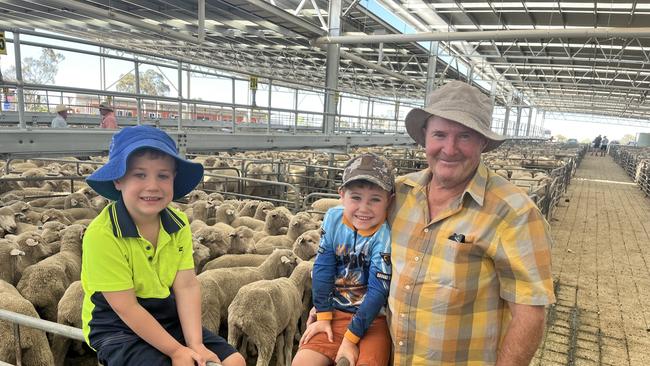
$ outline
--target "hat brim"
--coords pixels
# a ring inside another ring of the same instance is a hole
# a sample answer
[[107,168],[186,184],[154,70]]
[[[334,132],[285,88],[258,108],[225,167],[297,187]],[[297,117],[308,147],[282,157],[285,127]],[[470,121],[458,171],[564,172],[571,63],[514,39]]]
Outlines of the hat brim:
[[157,140],[149,139],[143,139],[131,143],[116,156],[111,158],[105,165],[98,169],[85,180],[89,186],[99,194],[106,198],[116,201],[121,197],[121,193],[115,188],[114,181],[121,178],[126,174],[128,157],[135,151],[142,148],[152,148],[160,151],[174,158],[176,162],[176,175],[174,179],[174,190],[173,201],[181,198],[190,192],[201,182],[204,170],[201,164],[188,161],[179,156],[177,152],[172,150],[161,142]]
[[357,175],[352,178],[348,179],[342,186],[344,187],[353,182],[358,181],[368,181],[380,187],[384,190],[388,192],[393,192],[393,188],[392,186],[388,186],[383,182],[379,179],[371,175],[362,174],[358,175]]
[[415,108],[408,113],[405,119],[405,123],[406,129],[410,137],[417,143],[423,147],[425,146],[425,136],[423,130],[428,119],[434,115],[450,120],[465,126],[473,130],[482,135],[487,139],[488,143],[483,152],[491,151],[499,147],[507,138],[485,129],[478,125],[475,121],[475,117],[470,114],[463,111],[452,111],[430,110]]

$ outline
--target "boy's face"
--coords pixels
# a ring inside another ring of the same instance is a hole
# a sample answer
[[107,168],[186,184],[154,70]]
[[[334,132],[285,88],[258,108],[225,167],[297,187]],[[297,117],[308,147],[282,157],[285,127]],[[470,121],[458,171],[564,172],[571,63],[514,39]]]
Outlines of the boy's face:
[[339,190],[344,209],[344,216],[356,229],[363,230],[369,229],[383,222],[386,217],[386,212],[391,200],[391,195],[386,191],[379,187],[372,185],[361,186],[343,187]]
[[129,213],[136,222],[142,222],[149,221],[158,215],[173,199],[173,189],[175,174],[175,160],[168,155],[153,156],[148,152],[140,156],[134,156],[129,159],[128,169],[124,177],[114,181],[116,189],[122,193],[123,200]]

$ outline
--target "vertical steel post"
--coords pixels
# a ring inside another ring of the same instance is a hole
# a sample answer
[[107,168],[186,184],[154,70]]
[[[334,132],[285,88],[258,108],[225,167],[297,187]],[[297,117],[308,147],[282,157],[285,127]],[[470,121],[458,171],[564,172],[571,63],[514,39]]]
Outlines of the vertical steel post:
[[519,136],[519,132],[521,120],[521,117],[523,109],[521,106],[518,106],[517,109],[517,119],[516,119],[514,135],[515,137]]
[[20,45],[20,35],[17,31],[13,33],[14,44],[15,62],[16,74],[17,86],[16,90],[17,100],[17,109],[19,117],[19,128],[25,131],[26,127],[25,114],[24,116],[25,108],[24,91],[23,86],[22,65]]
[[[337,99],[335,96],[338,86],[338,74],[340,54],[340,44],[327,44],[326,69],[326,76],[323,133],[332,135],[334,131],[337,107]],[[341,32],[340,20],[341,8],[341,0],[330,0],[328,15],[329,29],[328,34],[331,36],[339,36]]]
[[427,69],[426,90],[426,94],[424,104],[428,104],[430,94],[432,93],[435,87],[436,83],[436,78],[435,74],[437,65],[438,55],[438,41],[433,41],[435,42],[430,42],[430,49],[428,58]]
[[509,121],[510,109],[510,105],[506,105],[505,108],[504,122],[502,135],[507,136],[508,125]]
[[531,106],[529,109],[529,113],[527,125],[525,135],[527,137],[529,137],[533,113],[533,109]]
[[[139,66],[139,62],[137,58],[136,58],[134,66],[135,66],[135,93],[139,95],[141,93],[140,83]],[[137,125],[141,125],[142,121],[142,98],[139,96],[136,98],[137,104],[136,108],[137,118]]]
[[177,87],[178,95],[178,110],[177,123],[179,132],[182,128],[182,101],[183,97],[182,90],[182,62],[180,59],[178,62],[178,83]]

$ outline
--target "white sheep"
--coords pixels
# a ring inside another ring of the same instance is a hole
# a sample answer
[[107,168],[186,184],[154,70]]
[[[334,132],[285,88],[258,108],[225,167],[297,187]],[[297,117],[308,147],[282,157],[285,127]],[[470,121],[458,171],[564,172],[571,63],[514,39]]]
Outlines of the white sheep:
[[243,285],[263,279],[271,279],[288,276],[293,270],[297,264],[297,258],[290,249],[280,249],[275,251],[258,267],[241,267],[234,271],[229,268],[214,269],[205,271],[197,276],[201,287],[201,305],[203,326],[217,334],[222,319],[227,319],[227,309],[238,291]]
[[228,251],[229,254],[238,254],[251,253],[254,249],[255,243],[253,239],[254,231],[248,227],[244,226],[240,226],[230,233],[230,248]]
[[[84,293],[81,281],[75,281],[68,287],[58,303],[57,323],[78,328],[82,328],[82,309]],[[52,338],[52,351],[54,359],[55,366],[63,366],[67,352],[72,340],[64,336],[54,335]],[[74,341],[74,348],[79,351],[84,350],[80,341]]]
[[193,236],[197,242],[209,248],[210,252],[210,258],[214,258],[226,254],[230,247],[230,233],[234,231],[234,228],[225,229],[221,226],[206,226],[194,232]]
[[315,219],[322,220],[324,215],[330,208],[335,207],[342,204],[341,203],[340,199],[332,198],[322,198],[315,201],[311,204],[311,211]]
[[199,274],[199,270],[204,267],[204,266],[210,259],[210,250],[208,247],[201,244],[195,239],[193,239],[193,257],[195,272]]
[[317,253],[320,242],[321,233],[321,229],[312,229],[314,230],[309,230],[301,234],[295,241],[293,245],[293,251],[297,256],[303,260],[309,260],[315,257]]
[[2,207],[0,210],[0,237],[4,237],[8,233],[15,233],[17,229],[16,215],[18,215],[14,211],[7,207]]
[[[44,332],[30,327],[20,327],[20,344],[22,364],[32,366],[51,366],[54,362],[47,338]],[[34,307],[29,301],[22,297],[20,293],[11,285],[4,281],[0,281],[0,308],[36,318],[40,318]],[[0,334],[2,334],[2,338],[0,338],[0,360],[12,364],[16,363],[16,342],[14,337],[13,326],[10,322],[0,321]]]
[[282,235],[268,236],[261,239],[255,243],[255,248],[254,252],[260,254],[267,254],[275,248],[291,248],[298,237],[299,236],[306,231],[316,229],[318,228],[318,224],[312,220],[310,215],[304,212],[300,212],[292,218],[289,224],[288,230],[286,235]]
[[280,235],[285,234],[290,221],[290,217],[285,211],[280,208],[276,208],[268,213],[265,221],[264,232],[255,233],[254,240],[257,241],[264,237],[271,235]]
[[41,261],[26,268],[23,273],[22,277],[18,283],[17,288],[22,295],[31,302],[44,319],[56,322],[58,302],[67,288],[72,282],[80,280],[82,240],[85,227],[81,225],[76,224],[65,228],[61,242],[61,248],[59,252]]
[[244,204],[240,210],[239,209],[238,214],[240,217],[245,216],[250,217],[254,217],[256,210],[259,205],[261,201],[257,200],[246,200]]
[[258,355],[256,366],[265,366],[269,365],[275,347],[276,350],[276,365],[291,366],[291,357],[294,339],[302,312],[302,302],[303,294],[311,288],[311,275],[312,263],[303,261],[294,270],[289,278],[279,278],[271,280],[262,280],[245,285],[238,292],[228,309],[228,343],[237,347],[242,337],[246,336],[248,341],[257,347]]
[[257,207],[255,213],[253,217],[256,219],[264,221],[266,220],[266,217],[269,211],[273,210],[275,207],[273,203],[268,201],[261,201]]
[[227,254],[220,257],[214,259],[205,264],[202,271],[213,269],[223,268],[242,267],[256,267],[263,263],[269,255],[255,254]]

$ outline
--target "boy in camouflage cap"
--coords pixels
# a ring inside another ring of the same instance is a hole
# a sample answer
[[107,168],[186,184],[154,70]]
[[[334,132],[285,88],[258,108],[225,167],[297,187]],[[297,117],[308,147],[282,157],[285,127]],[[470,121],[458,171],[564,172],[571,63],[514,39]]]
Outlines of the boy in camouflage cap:
[[343,183],[339,189],[342,205],[328,210],[323,221],[321,240],[312,275],[312,294],[317,320],[308,326],[300,342],[301,346],[293,361],[293,365],[327,365],[345,358],[352,364],[386,366],[388,362],[391,346],[384,310],[388,295],[391,275],[390,250],[390,231],[385,217],[393,195],[394,179],[392,165],[380,156],[368,153],[357,156],[347,163],[343,175]]

